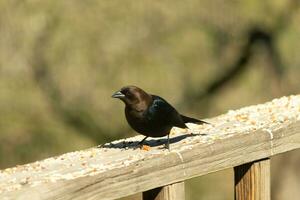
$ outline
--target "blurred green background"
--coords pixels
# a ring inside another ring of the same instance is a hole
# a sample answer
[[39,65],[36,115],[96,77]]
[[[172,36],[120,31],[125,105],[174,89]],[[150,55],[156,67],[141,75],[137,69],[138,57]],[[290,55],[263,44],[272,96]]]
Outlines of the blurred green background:
[[[87,148],[102,143],[136,134],[128,127],[123,114],[123,104],[110,98],[113,92],[125,85],[132,84],[164,97],[182,112],[200,118],[212,117],[232,109],[264,102],[280,96],[300,93],[300,58],[299,54],[300,40],[300,19],[299,4],[297,0],[260,0],[226,1],[222,0],[152,1],[115,0],[107,1],[86,0],[80,1],[0,0],[0,169],[37,160],[70,151]],[[272,158],[272,199],[294,199],[299,195],[300,173],[298,169],[300,162],[299,150]],[[214,200],[233,199],[233,182],[231,169],[187,181],[187,200],[203,199]]]

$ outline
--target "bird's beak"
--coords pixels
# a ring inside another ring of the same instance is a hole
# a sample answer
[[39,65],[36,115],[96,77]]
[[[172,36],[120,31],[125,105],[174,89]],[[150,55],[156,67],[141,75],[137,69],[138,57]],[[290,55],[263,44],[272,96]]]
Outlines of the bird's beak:
[[115,92],[112,96],[112,98],[119,98],[120,99],[125,97],[125,95],[119,91]]

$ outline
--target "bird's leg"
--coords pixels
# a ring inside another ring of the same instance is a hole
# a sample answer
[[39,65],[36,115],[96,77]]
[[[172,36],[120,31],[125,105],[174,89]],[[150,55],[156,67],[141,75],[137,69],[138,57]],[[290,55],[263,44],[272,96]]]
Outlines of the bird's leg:
[[139,142],[138,145],[142,146],[144,142],[148,137],[147,135],[146,137]]
[[170,150],[169,146],[170,146],[169,142],[170,144],[169,139],[169,135],[171,134],[168,134],[167,136],[166,147],[165,145],[166,149]]

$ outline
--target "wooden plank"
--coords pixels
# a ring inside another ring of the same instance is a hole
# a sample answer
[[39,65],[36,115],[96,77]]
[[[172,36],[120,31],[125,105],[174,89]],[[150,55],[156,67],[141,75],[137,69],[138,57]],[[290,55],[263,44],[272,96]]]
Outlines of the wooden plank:
[[107,144],[99,148],[93,148],[82,151],[73,152],[45,160],[0,171],[0,199],[83,199],[114,199],[149,190],[213,172],[250,162],[295,149],[300,148],[300,95],[273,100],[265,104],[247,107],[236,111],[230,111],[224,115],[207,120],[214,125],[189,125],[194,135],[178,130],[171,137],[170,151],[161,148],[165,141],[153,139],[148,140],[150,150],[133,149],[142,136],[138,136],[124,140],[115,141],[111,144]]
[[143,200],[183,200],[185,199],[185,195],[184,182],[178,182],[180,183],[176,183],[161,187],[157,188],[144,192],[143,193]]
[[266,159],[260,160],[234,167],[235,183],[235,200],[270,200],[271,195],[270,188],[270,159],[268,158]]

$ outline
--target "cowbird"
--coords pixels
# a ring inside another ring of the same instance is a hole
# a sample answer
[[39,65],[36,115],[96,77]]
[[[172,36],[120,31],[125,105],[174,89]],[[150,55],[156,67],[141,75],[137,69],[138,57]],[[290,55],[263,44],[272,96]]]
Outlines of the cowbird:
[[156,95],[149,94],[140,88],[133,86],[126,86],[112,95],[113,98],[117,98],[121,100],[125,103],[125,114],[128,124],[137,132],[145,136],[145,138],[139,142],[141,146],[148,137],[160,137],[167,136],[166,146],[169,150],[169,137],[170,131],[172,127],[187,128],[186,123],[193,123],[202,124],[207,122],[179,114],[175,108],[162,98]]

